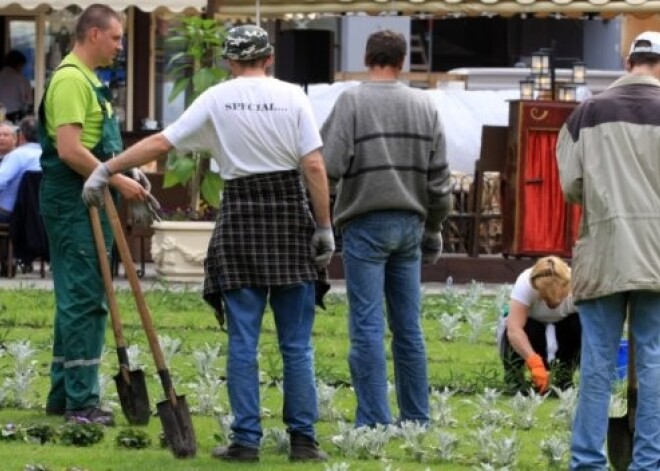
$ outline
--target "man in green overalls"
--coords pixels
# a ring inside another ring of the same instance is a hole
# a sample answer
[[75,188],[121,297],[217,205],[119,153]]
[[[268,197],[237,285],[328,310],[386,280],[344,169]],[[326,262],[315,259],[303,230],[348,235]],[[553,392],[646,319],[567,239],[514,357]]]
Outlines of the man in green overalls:
[[[88,212],[80,196],[85,179],[101,161],[105,161],[122,150],[120,131],[112,109],[110,90],[99,81],[93,69],[111,65],[122,47],[123,28],[120,15],[106,5],[92,5],[81,13],[76,28],[76,41],[72,52],[66,56],[50,79],[39,109],[40,139],[43,149],[41,164],[43,172],[40,200],[41,209],[49,239],[56,304],[53,353],[51,368],[51,386],[45,410],[49,414],[64,415],[66,420],[78,418],[107,425],[114,424],[113,413],[99,408],[98,370],[104,342],[107,317],[107,306]],[[144,200],[147,192],[140,183],[124,175],[115,175],[111,181],[112,187],[128,200]],[[112,247],[112,235],[107,216],[101,212],[106,247]]]

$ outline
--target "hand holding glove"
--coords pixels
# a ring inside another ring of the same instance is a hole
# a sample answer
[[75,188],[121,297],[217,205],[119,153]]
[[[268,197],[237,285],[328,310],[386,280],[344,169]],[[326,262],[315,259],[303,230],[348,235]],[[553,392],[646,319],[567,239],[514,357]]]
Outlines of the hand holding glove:
[[421,244],[422,260],[423,265],[434,265],[439,259],[441,255],[443,246],[442,238],[440,233],[425,230],[423,235]]
[[149,180],[143,171],[137,168],[132,168],[129,172],[129,176],[134,180],[138,182],[146,191],[150,193],[152,186]]
[[132,221],[134,225],[149,227],[155,221],[161,222],[158,211],[162,208],[154,196],[148,192],[146,200],[136,201],[131,201],[129,204],[129,209]]
[[548,390],[549,384],[549,373],[546,369],[543,360],[536,352],[528,357],[525,362],[531,373],[532,381],[537,389],[542,394]]
[[152,186],[144,172],[137,168],[133,168],[127,173],[130,177],[141,185],[147,192],[147,199],[142,201],[130,201],[130,213],[134,225],[149,227],[155,221],[161,222],[158,211],[162,208],[156,198],[150,193]]
[[112,175],[105,164],[101,163],[89,176],[86,181],[83,188],[82,197],[84,202],[87,207],[95,206],[96,207],[102,207],[104,202],[104,191],[108,184],[109,179]]
[[312,256],[314,257],[314,261],[318,269],[326,267],[330,262],[333,253],[335,249],[334,235],[333,234],[332,227],[317,226],[311,240],[312,250]]

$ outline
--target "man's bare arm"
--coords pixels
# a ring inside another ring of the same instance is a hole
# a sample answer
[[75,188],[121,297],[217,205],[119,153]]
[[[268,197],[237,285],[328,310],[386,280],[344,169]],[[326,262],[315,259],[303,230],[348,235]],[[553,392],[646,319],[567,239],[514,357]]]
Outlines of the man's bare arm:
[[301,165],[306,185],[309,192],[317,226],[331,227],[330,208],[328,182],[323,157],[318,149],[302,158]]
[[114,174],[133,167],[138,167],[155,160],[157,160],[165,157],[169,151],[173,149],[172,144],[166,139],[162,133],[157,133],[142,140],[127,149],[117,156],[106,163],[108,170]]
[[98,164],[98,159],[92,154],[90,150],[84,147],[81,140],[82,132],[81,126],[74,124],[67,124],[58,127],[56,131],[56,144],[59,156],[62,161],[75,171],[85,177],[91,173]]

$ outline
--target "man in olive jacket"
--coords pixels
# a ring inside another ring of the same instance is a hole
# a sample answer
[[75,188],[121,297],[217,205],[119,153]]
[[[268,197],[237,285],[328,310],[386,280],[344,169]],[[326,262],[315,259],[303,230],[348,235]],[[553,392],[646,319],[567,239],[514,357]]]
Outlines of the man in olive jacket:
[[612,375],[628,306],[630,311],[629,327],[634,338],[639,386],[632,470],[660,469],[660,112],[660,32],[645,32],[633,42],[627,62],[628,74],[618,80],[605,91],[581,104],[572,114],[560,132],[557,148],[561,184],[567,200],[582,205],[583,211],[579,237],[575,247],[572,270],[573,295],[578,307],[583,333],[581,358],[579,403],[573,425],[570,470],[607,470],[607,460],[603,450],[607,431]]

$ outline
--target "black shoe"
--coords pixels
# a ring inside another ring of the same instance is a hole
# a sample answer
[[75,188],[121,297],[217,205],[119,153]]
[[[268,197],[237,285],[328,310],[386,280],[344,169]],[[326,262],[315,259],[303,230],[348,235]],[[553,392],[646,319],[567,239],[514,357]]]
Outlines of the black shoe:
[[64,417],[66,421],[78,422],[79,423],[91,423],[100,424],[106,426],[113,426],[115,425],[113,412],[104,410],[98,407],[89,407],[89,408],[78,410],[70,410],[65,412]]
[[231,443],[228,447],[221,446],[217,447],[212,450],[212,457],[222,460],[237,462],[255,462],[259,461],[259,449],[245,446],[235,443]]
[[305,435],[293,431],[290,435],[290,444],[289,461],[328,461],[328,455],[320,449],[317,442],[313,439]]
[[61,416],[65,415],[65,409],[54,406],[46,405],[46,410],[45,408],[46,415],[51,416]]

